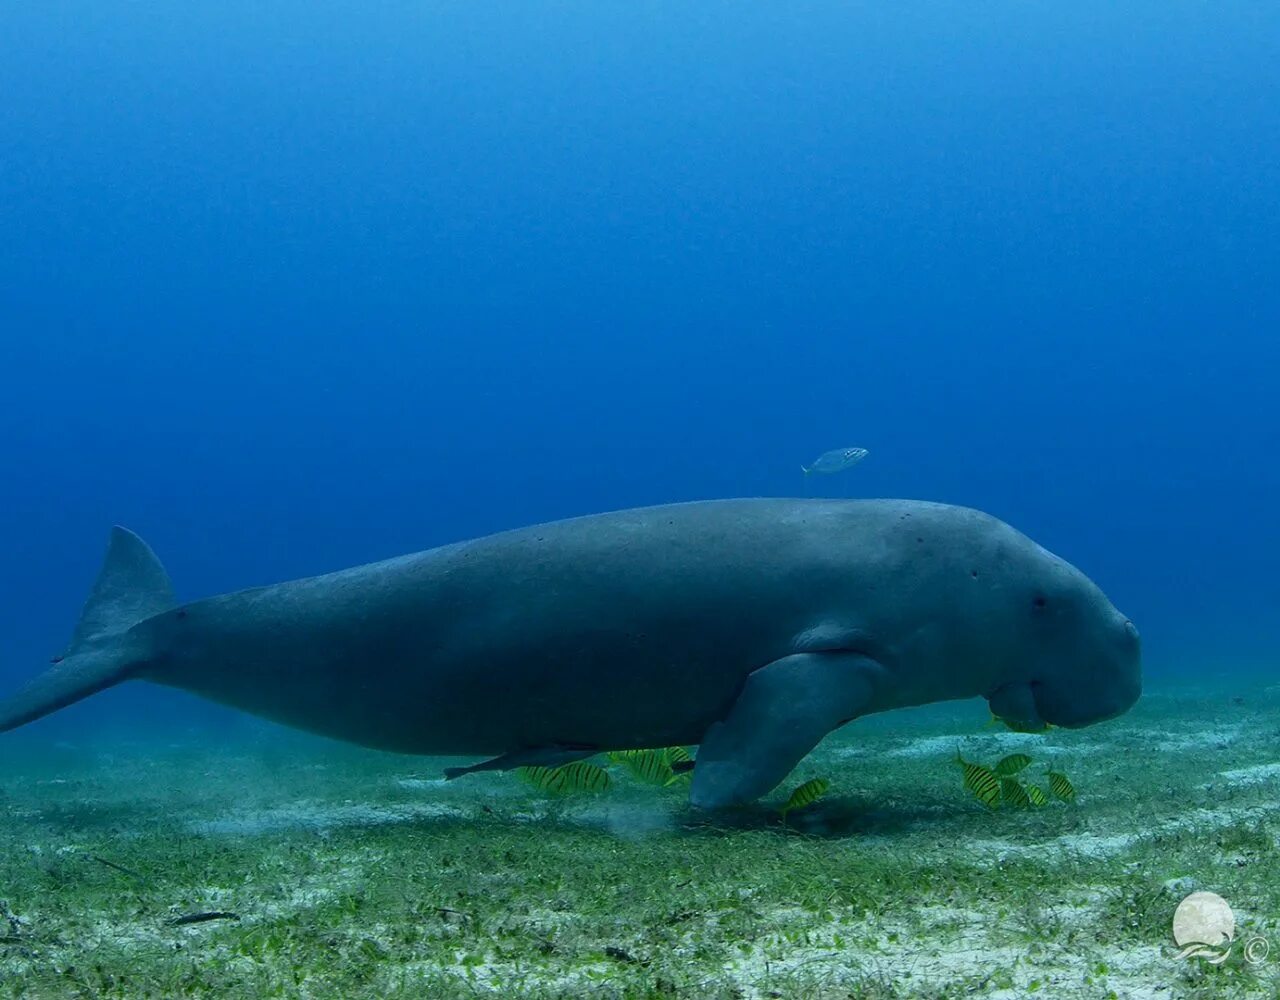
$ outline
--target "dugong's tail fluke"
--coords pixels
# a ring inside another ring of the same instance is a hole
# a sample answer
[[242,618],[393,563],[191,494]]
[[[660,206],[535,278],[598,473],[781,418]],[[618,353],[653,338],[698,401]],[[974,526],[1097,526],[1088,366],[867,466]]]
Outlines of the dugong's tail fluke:
[[13,729],[124,680],[146,658],[139,642],[129,634],[133,626],[174,606],[172,588],[165,571],[151,549],[138,536],[119,526],[112,533],[106,557],[65,653],[54,660],[54,665],[0,706],[0,731]]

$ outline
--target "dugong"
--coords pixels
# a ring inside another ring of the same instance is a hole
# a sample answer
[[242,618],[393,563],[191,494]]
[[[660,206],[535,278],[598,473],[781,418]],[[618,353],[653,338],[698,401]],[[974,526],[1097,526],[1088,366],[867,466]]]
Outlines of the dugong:
[[124,680],[141,679],[180,688],[293,727],[392,752],[494,758],[450,773],[564,762],[611,750],[698,744],[690,801],[707,809],[745,802],[772,790],[828,732],[862,715],[942,700],[984,696],[994,714],[1020,726],[1084,726],[1125,712],[1141,689],[1138,631],[1081,572],[1004,523],[975,509],[909,500],[735,499],[624,510],[528,527],[307,579],[180,604],[151,548],[123,527],[114,529],[102,568],[65,654],[0,708],[0,731],[11,729]]

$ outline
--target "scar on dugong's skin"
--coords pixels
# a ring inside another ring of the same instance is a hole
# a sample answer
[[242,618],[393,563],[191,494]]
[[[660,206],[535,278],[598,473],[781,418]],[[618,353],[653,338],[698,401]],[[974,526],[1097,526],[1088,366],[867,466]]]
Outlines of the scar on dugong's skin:
[[861,715],[941,700],[986,696],[995,714],[1020,725],[1082,726],[1126,712],[1141,693],[1138,631],[1084,574],[997,519],[972,509],[905,500],[744,499],[680,504],[600,514],[521,529],[321,576],[177,605],[163,567],[142,540],[119,527],[66,653],[0,709],[0,731],[11,729],[126,679],[140,678],[184,689],[295,727],[381,749],[418,754],[493,756],[470,770],[563,762],[610,750],[700,743],[691,795],[694,805],[713,807],[747,801],[771,790],[828,732]]

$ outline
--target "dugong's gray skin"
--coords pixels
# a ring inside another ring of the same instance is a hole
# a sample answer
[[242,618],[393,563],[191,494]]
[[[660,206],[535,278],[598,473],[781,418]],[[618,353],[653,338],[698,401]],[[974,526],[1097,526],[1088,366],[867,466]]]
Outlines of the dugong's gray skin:
[[606,750],[700,743],[690,798],[708,808],[747,801],[770,790],[831,730],[860,715],[946,699],[986,696],[996,714],[1018,725],[1081,726],[1124,713],[1140,693],[1139,643],[1135,628],[1082,573],[1005,524],[976,510],[916,501],[749,499],[691,503],[616,512],[530,527],[308,579],[176,605],[163,569],[143,541],[116,528],[104,567],[66,655],[0,709],[0,731],[17,726],[123,679],[139,678],[181,688],[289,725],[376,748],[418,754],[497,756],[479,768],[562,762]]

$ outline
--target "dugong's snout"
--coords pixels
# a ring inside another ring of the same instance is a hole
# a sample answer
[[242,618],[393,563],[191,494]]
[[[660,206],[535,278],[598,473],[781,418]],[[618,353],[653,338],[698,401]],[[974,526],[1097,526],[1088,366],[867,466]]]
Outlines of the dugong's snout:
[[1045,722],[1067,728],[1078,728],[1117,717],[1130,709],[1141,695],[1141,663],[1139,634],[1132,622],[1117,613],[1105,630],[1104,641],[1089,651],[1088,661],[1075,664],[1074,668],[1031,682],[1031,690],[1038,714]]

